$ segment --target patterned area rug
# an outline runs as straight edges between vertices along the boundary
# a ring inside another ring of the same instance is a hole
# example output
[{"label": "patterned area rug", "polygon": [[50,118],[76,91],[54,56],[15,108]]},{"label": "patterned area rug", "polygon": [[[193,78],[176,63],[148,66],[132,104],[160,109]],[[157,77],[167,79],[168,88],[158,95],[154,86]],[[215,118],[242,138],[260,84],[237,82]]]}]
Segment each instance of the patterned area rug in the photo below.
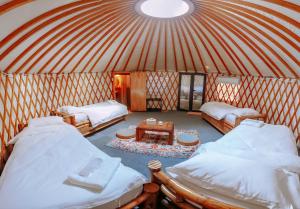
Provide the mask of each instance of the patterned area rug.
[{"label": "patterned area rug", "polygon": [[186,133],[198,136],[199,137],[198,131],[194,130],[175,130],[175,135],[173,145],[167,145],[166,134],[160,134],[158,137],[157,133],[151,132],[146,132],[145,137],[142,141],[138,142],[135,141],[135,138],[126,140],[116,138],[109,142],[106,146],[118,149],[125,151],[139,153],[149,155],[155,155],[164,157],[181,158],[189,158],[201,143],[201,141],[198,145],[192,146],[184,146],[177,143],[177,136],[182,133]]}]

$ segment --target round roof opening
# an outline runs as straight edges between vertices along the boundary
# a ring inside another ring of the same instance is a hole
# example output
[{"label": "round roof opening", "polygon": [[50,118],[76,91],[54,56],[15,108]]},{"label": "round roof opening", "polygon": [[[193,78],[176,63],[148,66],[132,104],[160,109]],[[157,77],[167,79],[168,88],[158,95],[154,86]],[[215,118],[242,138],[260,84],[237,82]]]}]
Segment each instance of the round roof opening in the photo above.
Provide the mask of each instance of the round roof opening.
[{"label": "round roof opening", "polygon": [[180,16],[191,13],[193,10],[193,4],[188,0],[140,0],[136,6],[136,10],[141,14],[142,14],[153,17],[160,18],[172,18]]}]

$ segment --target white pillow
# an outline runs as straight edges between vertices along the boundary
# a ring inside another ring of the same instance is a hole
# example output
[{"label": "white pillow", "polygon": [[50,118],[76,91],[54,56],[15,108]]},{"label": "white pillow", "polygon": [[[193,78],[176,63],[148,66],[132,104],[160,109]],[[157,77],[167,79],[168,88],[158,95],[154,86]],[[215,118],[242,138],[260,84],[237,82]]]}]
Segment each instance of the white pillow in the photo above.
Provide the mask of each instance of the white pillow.
[{"label": "white pillow", "polygon": [[[282,153],[298,155],[295,137],[292,131],[289,127],[282,125],[276,125],[266,124],[259,128],[249,126],[241,125],[235,128],[229,136],[231,140],[235,139],[243,141],[251,149],[263,153]],[[228,138],[227,134],[222,138]]]},{"label": "white pillow", "polygon": [[107,102],[111,104],[120,104],[115,100],[108,100]]},{"label": "white pillow", "polygon": [[78,112],[79,112],[79,108],[74,106],[63,106],[57,109],[59,110],[57,111],[69,114],[74,114]]},{"label": "white pillow", "polygon": [[24,137],[27,137],[37,133],[44,133],[47,131],[51,131],[51,129],[48,129],[48,126],[61,125],[65,125],[66,123],[64,122],[62,117],[54,116],[49,116],[47,117],[43,117],[31,119],[29,122],[28,127],[26,127],[20,132],[18,134],[8,141],[8,144],[14,144],[20,139]]},{"label": "white pillow", "polygon": [[[213,152],[206,152],[208,153],[203,153],[173,167],[166,168],[170,175],[176,178],[184,180],[197,186],[205,189],[212,190],[217,193],[250,203],[270,208],[290,208],[289,205],[296,205],[300,205],[299,200],[293,200],[292,196],[300,195],[299,186],[299,180],[296,175],[287,175],[281,170],[275,169],[269,166],[261,164],[257,162],[249,160],[221,154]],[[290,176],[293,182],[292,186],[286,182],[291,182]],[[297,194],[291,194],[296,191]]]},{"label": "white pillow", "polygon": [[251,115],[251,116],[255,115],[259,115],[259,112],[253,109],[249,108],[237,108],[233,110],[232,113],[238,116],[246,116]]},{"label": "white pillow", "polygon": [[263,126],[264,126],[264,122],[259,120],[250,119],[247,119],[243,120],[240,124],[240,125],[244,125],[249,126],[260,128]]},{"label": "white pillow", "polygon": [[43,117],[31,119],[29,122],[28,126],[30,127],[34,127],[47,126],[51,125],[64,124],[64,122],[62,117],[54,116],[46,116],[48,117]]}]

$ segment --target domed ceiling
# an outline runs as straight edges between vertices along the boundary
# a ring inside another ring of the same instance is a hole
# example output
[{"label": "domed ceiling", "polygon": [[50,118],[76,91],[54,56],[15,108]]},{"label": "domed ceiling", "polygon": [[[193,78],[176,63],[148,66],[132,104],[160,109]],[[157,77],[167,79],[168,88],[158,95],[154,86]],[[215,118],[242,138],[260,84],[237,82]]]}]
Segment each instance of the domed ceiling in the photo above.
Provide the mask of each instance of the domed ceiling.
[{"label": "domed ceiling", "polygon": [[83,0],[79,1],[65,0],[39,0],[35,1],[25,0],[6,1],[0,0],[0,70],[6,73],[55,73],[78,72],[123,71],[143,70],[148,71],[177,71],[200,72],[216,72],[229,74],[300,78],[300,22],[300,0],[281,1],[277,0],[191,0],[187,2],[193,6],[193,11],[173,18],[155,18],[141,13],[137,7],[141,2],[137,0]]}]

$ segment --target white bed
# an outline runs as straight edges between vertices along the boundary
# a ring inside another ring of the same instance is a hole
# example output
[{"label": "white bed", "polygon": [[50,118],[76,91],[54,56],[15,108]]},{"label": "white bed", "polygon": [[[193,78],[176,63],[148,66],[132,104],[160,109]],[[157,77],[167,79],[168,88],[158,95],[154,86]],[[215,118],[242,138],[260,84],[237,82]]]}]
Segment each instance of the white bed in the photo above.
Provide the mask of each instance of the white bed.
[{"label": "white bed", "polygon": [[13,141],[16,141],[13,151],[6,165],[0,178],[0,208],[11,209],[71,208],[101,208],[105,209],[116,208],[129,202],[141,194],[143,185],[146,181],[145,177],[138,172],[121,164],[113,175],[111,179],[104,189],[100,192],[93,191],[86,188],[73,185],[66,180],[70,174],[87,163],[91,157],[96,156],[106,161],[110,161],[112,158],[94,146],[84,138],[74,126],[63,123],[61,124],[50,124],[43,126],[28,127],[18,135]]},{"label": "white bed", "polygon": [[253,109],[249,108],[241,108],[235,107],[231,105],[227,104],[223,102],[208,102],[201,106],[200,111],[204,112],[214,118],[218,120],[224,119],[227,122],[234,125],[235,123],[236,118],[240,116],[253,115],[251,116],[259,115],[259,112]]},{"label": "white bed", "polygon": [[231,130],[235,127],[238,126],[241,121],[247,118],[248,118],[265,121],[266,117],[266,115],[265,114],[261,114],[257,111],[253,109],[249,108],[240,108],[227,104],[223,102],[207,102],[201,106],[200,110],[202,113],[201,115],[203,119],[207,121],[224,134]]},{"label": "white bed", "polygon": [[187,187],[198,193],[226,203],[245,208],[251,208],[255,209],[266,208],[292,208],[296,209],[300,208],[300,185],[299,181],[300,167],[300,158],[297,152],[296,140],[291,130],[285,126],[273,125],[266,124],[259,128],[247,125],[242,123],[216,142],[208,143],[200,146],[191,159],[167,169],[168,174]]},{"label": "white bed", "polygon": [[99,125],[107,122],[114,119],[128,114],[128,111],[126,106],[113,100],[109,100],[104,102],[78,107],[72,106],[65,106],[58,108],[57,112],[61,112],[74,115],[75,117],[76,123],[81,123],[88,120],[90,121],[93,127],[95,127]]}]

